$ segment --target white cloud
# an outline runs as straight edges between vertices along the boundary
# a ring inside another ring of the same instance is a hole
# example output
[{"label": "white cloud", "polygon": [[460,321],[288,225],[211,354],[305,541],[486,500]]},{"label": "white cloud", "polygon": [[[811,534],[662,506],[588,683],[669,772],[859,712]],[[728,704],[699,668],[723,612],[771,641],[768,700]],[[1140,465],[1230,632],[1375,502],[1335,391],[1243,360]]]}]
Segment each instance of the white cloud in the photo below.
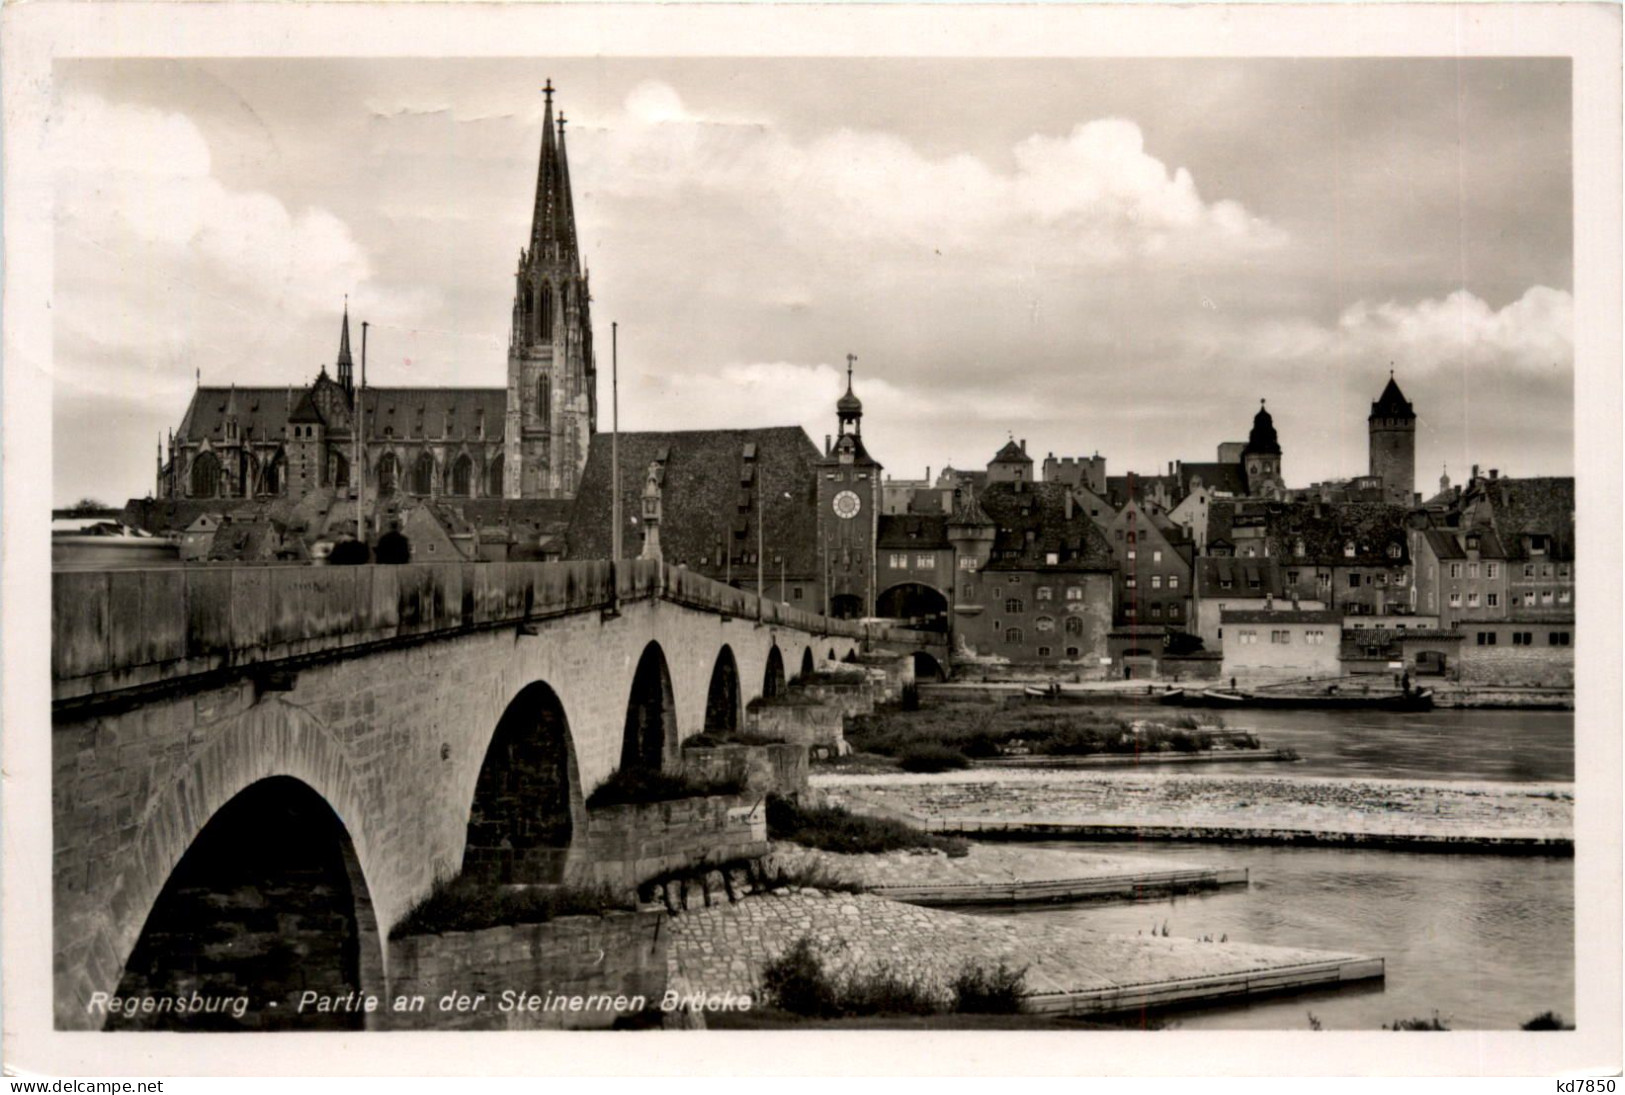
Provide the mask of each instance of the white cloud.
[{"label": "white cloud", "polygon": [[736,212],[810,254],[845,244],[865,246],[866,266],[882,268],[906,256],[953,250],[959,258],[1046,265],[1107,264],[1146,255],[1197,261],[1216,253],[1243,253],[1283,243],[1283,233],[1234,202],[1204,202],[1188,170],[1170,168],[1146,152],[1138,125],[1118,118],[1080,122],[1065,136],[1030,135],[1012,149],[1014,168],[1004,172],[967,153],[932,159],[898,136],[844,127],[803,143],[758,123],[696,117],[670,85],[647,80],[628,94],[622,118],[605,129],[581,129],[580,175],[597,193],[624,199],[678,201],[680,195],[709,194],[732,201]]}]

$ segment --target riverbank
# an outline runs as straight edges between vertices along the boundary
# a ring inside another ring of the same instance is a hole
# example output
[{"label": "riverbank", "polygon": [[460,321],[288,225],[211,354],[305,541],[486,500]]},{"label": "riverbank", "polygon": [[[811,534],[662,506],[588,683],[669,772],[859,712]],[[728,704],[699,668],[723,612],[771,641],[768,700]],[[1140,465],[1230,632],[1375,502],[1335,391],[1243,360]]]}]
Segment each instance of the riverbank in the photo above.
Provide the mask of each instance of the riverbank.
[{"label": "riverbank", "polygon": [[779,842],[773,846],[772,864],[812,877],[823,877],[855,885],[882,897],[929,906],[1037,903],[1113,899],[1135,899],[1213,889],[1226,885],[1246,885],[1247,869],[1183,863],[1159,857],[1117,854],[1105,855],[1081,849],[1034,848],[1008,844],[990,845],[972,842],[968,854],[953,857],[925,849],[866,855],[842,855]]},{"label": "riverbank", "polygon": [[810,783],[828,798],[853,810],[895,817],[932,830],[1045,838],[1227,840],[1239,842],[1359,844],[1364,846],[1573,854],[1573,788],[1571,784],[1451,783],[1439,781],[1270,777],[986,769],[932,775],[815,773]]},{"label": "riverbank", "polygon": [[889,969],[913,978],[932,991],[941,992],[966,965],[989,967],[998,963],[1025,970],[1027,1009],[1042,1014],[1105,1015],[1203,1000],[1237,999],[1317,985],[1328,986],[1383,976],[1381,958],[1310,949],[1147,935],[1108,934],[1061,923],[1038,923],[1013,917],[968,915],[900,903],[875,895],[803,891],[754,895],[735,903],[692,910],[671,920],[667,969],[672,983],[687,991],[759,995],[762,966],[806,937],[823,963],[838,978]]},{"label": "riverbank", "polygon": [[[1501,687],[1419,677],[1418,685],[1433,690],[1435,708],[1548,710],[1574,710],[1574,689],[1554,688]],[[1160,706],[1160,696],[1167,691],[1195,686],[1220,687],[1220,681],[1111,681],[1061,682],[1059,688],[1064,702],[1106,705],[1136,703]],[[1049,679],[1028,681],[957,681],[920,684],[922,699],[961,699],[1020,697],[1028,686],[1035,683],[1050,684]],[[1240,712],[1251,710],[1242,704],[1225,710]]]}]

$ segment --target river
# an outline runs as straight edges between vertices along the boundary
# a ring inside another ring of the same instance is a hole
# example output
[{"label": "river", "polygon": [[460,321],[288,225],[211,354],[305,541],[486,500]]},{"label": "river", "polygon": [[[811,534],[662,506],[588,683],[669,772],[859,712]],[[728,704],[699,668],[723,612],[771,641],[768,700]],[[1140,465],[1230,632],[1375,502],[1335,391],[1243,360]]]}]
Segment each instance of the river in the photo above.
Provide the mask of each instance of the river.
[{"label": "river", "polygon": [[1207,893],[1132,904],[1029,907],[1020,917],[1063,919],[1097,930],[1134,934],[1168,927],[1169,935],[1317,948],[1386,958],[1385,982],[1265,999],[1259,1003],[1166,1013],[1160,1020],[1183,1029],[1307,1029],[1310,1012],[1328,1029],[1375,1030],[1400,1018],[1431,1017],[1436,1010],[1451,1029],[1515,1029],[1524,1021],[1549,1009],[1574,1019],[1573,859],[1455,855],[1195,844],[1089,844],[1089,851],[1165,857],[1170,861],[1248,867],[1250,884]]},{"label": "river", "polygon": [[[1253,731],[1267,748],[1296,750],[1302,760],[1288,764],[1206,764],[1186,771],[1270,773],[1313,776],[1513,782],[1573,781],[1574,775],[1574,712],[1490,709],[1442,709],[1419,713],[1363,711],[1261,710],[1224,711],[1226,727]],[[1113,710],[1126,718],[1164,718],[1169,709],[1140,706]]]}]

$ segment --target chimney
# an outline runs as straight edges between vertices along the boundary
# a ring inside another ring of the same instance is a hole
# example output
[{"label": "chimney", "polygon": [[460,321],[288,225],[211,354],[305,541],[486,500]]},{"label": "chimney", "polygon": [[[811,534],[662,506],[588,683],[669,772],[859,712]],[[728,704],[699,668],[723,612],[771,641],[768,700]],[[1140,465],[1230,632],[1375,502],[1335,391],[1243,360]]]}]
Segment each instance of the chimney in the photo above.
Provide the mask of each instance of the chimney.
[{"label": "chimney", "polygon": [[1168,465],[1168,475],[1172,476],[1174,473],[1174,462],[1169,460]]},{"label": "chimney", "polygon": [[1019,446],[1021,451],[1025,456],[1027,449],[1027,443],[1026,439],[1020,439]]},{"label": "chimney", "polygon": [[1491,468],[1489,472],[1489,478],[1493,481],[1498,479],[1498,469]]},{"label": "chimney", "polygon": [[824,453],[827,458],[830,454],[832,449],[832,439],[830,434],[826,434]]},{"label": "chimney", "polygon": [[928,465],[925,470],[925,481],[928,486],[931,482],[931,469]]},{"label": "chimney", "polygon": [[1471,479],[1476,480],[1480,477],[1480,466],[1475,464],[1476,465],[1472,465]]},{"label": "chimney", "polygon": [[1070,490],[1065,491],[1065,519],[1069,521],[1073,518],[1073,509],[1074,501]]}]

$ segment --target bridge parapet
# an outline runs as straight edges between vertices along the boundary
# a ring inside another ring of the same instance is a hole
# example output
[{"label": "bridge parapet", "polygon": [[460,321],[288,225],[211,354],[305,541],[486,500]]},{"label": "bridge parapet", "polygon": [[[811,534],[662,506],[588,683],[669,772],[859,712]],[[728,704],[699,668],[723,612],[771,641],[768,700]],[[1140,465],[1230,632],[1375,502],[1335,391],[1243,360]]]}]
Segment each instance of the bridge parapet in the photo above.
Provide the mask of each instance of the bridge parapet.
[{"label": "bridge parapet", "polygon": [[815,633],[862,638],[862,626],[790,608],[688,571],[649,560],[546,563],[449,563],[346,567],[211,567],[59,572],[53,575],[52,663],[54,704],[62,705],[194,677],[244,671],[285,661],[335,656],[353,648],[404,643],[556,616],[606,610],[627,601],[662,599],[690,608]]}]

